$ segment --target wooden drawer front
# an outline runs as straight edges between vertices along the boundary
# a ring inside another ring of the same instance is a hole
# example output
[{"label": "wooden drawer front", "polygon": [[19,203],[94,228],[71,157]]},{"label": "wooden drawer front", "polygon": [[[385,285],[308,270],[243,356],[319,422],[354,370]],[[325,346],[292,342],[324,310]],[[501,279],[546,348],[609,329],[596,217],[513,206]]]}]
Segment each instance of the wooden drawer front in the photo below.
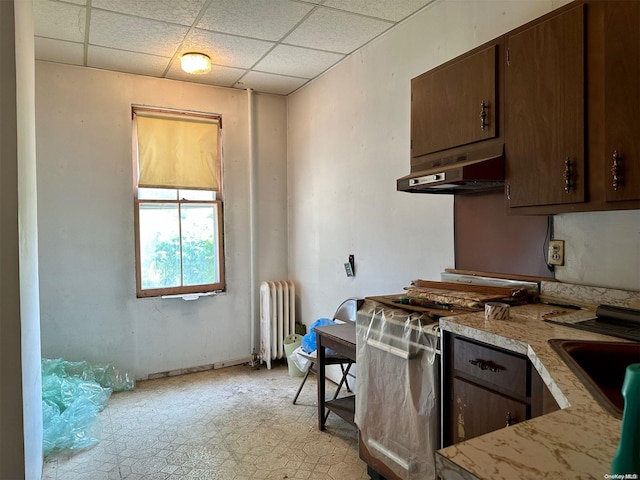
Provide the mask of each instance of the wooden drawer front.
[{"label": "wooden drawer front", "polygon": [[456,378],[453,380],[452,403],[450,410],[450,435],[453,443],[457,443],[506,427],[508,420],[512,425],[527,419],[527,408],[525,404]]},{"label": "wooden drawer front", "polygon": [[463,340],[459,338],[454,338],[454,355],[453,362],[454,374],[461,373],[471,376],[489,385],[495,386],[523,397],[527,396],[527,359]]}]

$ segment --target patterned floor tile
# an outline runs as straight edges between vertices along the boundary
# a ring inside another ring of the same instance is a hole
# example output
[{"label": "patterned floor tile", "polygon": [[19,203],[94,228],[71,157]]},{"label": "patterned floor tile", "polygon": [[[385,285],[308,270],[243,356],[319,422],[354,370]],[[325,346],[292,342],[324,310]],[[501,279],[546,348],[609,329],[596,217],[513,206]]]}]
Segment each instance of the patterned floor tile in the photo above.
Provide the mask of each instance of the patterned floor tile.
[{"label": "patterned floor tile", "polygon": [[367,480],[366,465],[358,458],[357,431],[335,415],[329,415],[326,432],[317,431],[316,385],[313,377],[309,378],[295,406],[290,403],[301,379],[289,377],[287,367],[277,366],[270,370],[252,370],[244,365],[205,372],[140,382],[134,391],[114,394],[100,417],[101,442],[91,449],[73,454],[61,454],[45,459],[43,480],[342,480]]}]

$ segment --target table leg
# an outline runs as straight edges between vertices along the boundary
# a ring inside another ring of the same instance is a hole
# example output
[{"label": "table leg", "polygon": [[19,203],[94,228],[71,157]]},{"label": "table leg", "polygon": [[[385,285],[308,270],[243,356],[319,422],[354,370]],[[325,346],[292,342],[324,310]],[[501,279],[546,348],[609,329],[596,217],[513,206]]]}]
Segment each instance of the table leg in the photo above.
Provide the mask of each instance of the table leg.
[{"label": "table leg", "polygon": [[325,355],[325,349],[322,345],[322,336],[317,334],[317,387],[318,399],[317,403],[318,407],[318,427],[320,431],[325,431]]}]

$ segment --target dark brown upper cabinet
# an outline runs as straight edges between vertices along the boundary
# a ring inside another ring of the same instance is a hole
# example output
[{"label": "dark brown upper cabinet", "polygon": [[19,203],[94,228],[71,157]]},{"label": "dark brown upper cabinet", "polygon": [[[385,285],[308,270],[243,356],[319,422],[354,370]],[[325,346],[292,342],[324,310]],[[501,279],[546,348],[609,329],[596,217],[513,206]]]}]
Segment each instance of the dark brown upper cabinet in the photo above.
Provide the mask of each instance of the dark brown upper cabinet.
[{"label": "dark brown upper cabinet", "polygon": [[540,17],[411,80],[411,172],[418,174],[469,160],[471,154],[484,158],[501,159],[504,151],[506,204],[509,215],[546,215],[577,211],[640,209],[640,0],[577,0]]},{"label": "dark brown upper cabinet", "polygon": [[605,198],[607,202],[614,202],[640,199],[640,1],[609,1],[604,3],[604,133],[603,170],[601,174],[605,185]]},{"label": "dark brown upper cabinet", "polygon": [[412,172],[439,164],[439,160],[448,156],[444,163],[455,161],[456,147],[464,147],[475,143],[498,138],[501,133],[499,123],[500,117],[498,109],[500,100],[498,87],[499,43],[498,39],[412,79],[411,84],[411,160]]},{"label": "dark brown upper cabinet", "polygon": [[506,54],[505,83],[505,153],[507,173],[506,189],[508,207],[551,205],[585,201],[585,5],[578,5],[562,13],[507,35],[505,40]]},{"label": "dark brown upper cabinet", "polygon": [[[640,81],[640,2],[623,0],[593,0],[575,2],[548,14],[506,35],[505,43],[508,53],[505,63],[505,143],[507,204],[511,214],[552,214],[576,211],[640,209]],[[529,48],[546,50],[544,60],[531,57],[541,64],[530,70],[523,82],[535,85],[538,81],[540,96],[526,98],[526,92],[517,93],[521,83],[514,75],[516,44],[528,35]],[[535,47],[535,41],[565,46],[553,52],[543,46]],[[575,162],[570,151],[580,151],[581,144],[583,160],[576,153]],[[562,119],[554,126],[549,119]],[[549,105],[556,107],[556,111],[547,112]],[[565,162],[568,158],[571,168],[567,171]],[[561,189],[567,187],[571,190],[563,195]],[[574,67],[574,77],[567,71]],[[550,76],[541,65],[553,72]],[[579,140],[580,132],[584,132],[583,141]],[[567,185],[566,172],[572,185]],[[564,147],[563,158],[558,153]],[[566,30],[557,28],[566,24]]]}]

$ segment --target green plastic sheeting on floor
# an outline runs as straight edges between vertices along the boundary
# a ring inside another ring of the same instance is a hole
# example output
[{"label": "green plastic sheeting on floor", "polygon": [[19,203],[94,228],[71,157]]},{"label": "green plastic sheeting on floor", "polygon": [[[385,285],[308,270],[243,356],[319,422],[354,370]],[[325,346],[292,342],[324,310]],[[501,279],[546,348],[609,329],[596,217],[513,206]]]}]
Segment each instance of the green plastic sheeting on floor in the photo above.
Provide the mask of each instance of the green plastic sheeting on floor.
[{"label": "green plastic sheeting on floor", "polygon": [[121,372],[111,365],[92,365],[85,361],[71,362],[60,359],[42,359],[42,370],[43,444],[45,457],[60,451],[75,451],[91,447],[99,441],[93,430],[99,412],[103,410],[113,391],[133,390],[136,384],[127,373]]}]

